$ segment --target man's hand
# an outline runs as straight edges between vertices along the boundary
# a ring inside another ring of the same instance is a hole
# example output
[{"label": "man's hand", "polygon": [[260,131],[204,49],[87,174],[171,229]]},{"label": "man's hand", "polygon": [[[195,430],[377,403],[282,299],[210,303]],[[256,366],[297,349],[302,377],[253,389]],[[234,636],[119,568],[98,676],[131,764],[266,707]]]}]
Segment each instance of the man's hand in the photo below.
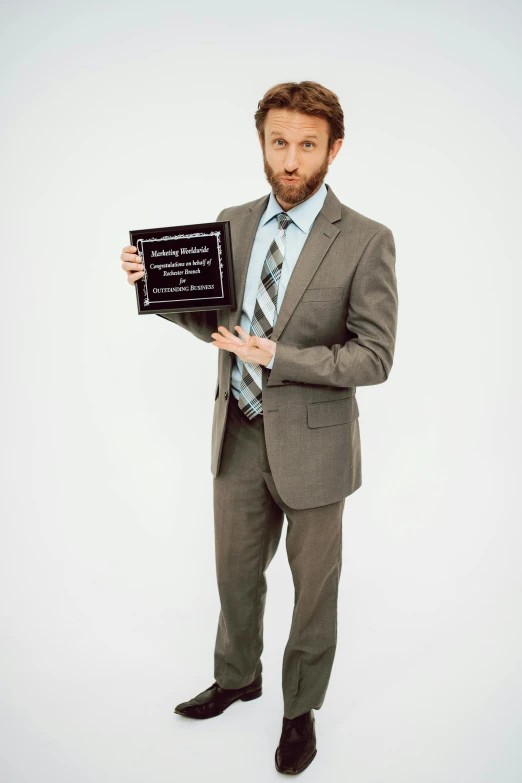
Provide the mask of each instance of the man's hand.
[{"label": "man's hand", "polygon": [[127,282],[132,285],[135,285],[136,280],[144,276],[144,268],[141,257],[138,255],[136,246],[129,245],[123,248],[120,258],[122,262],[121,266],[127,274]]},{"label": "man's hand", "polygon": [[242,361],[254,363],[265,366],[269,364],[276,350],[276,342],[269,339],[248,334],[239,326],[233,327],[239,332],[240,336],[239,338],[223,326],[218,327],[219,333],[213,333],[212,336],[215,340],[212,344],[219,348],[233,352],[239,356]]}]

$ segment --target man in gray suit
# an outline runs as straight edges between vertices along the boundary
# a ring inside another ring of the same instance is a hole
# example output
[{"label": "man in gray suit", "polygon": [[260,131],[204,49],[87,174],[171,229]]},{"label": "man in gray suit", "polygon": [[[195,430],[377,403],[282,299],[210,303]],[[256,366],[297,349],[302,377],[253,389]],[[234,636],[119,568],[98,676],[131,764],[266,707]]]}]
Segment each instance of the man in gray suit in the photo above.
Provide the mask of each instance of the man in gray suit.
[{"label": "man in gray suit", "polygon": [[[232,702],[256,699],[262,692],[263,619],[267,588],[265,573],[279,545],[285,515],[288,523],[286,546],[295,588],[294,612],[281,670],[285,714],[274,763],[280,772],[295,774],[305,769],[317,754],[314,713],[324,702],[336,649],[338,591],[342,560],[342,516],[346,497],[361,486],[361,455],[356,388],[387,381],[393,362],[398,310],[394,238],[389,228],[342,204],[323,179],[344,141],[344,117],[336,95],[318,83],[308,82],[275,84],[258,104],[255,120],[271,193],[248,203],[223,209],[216,220],[230,220],[237,309],[161,315],[219,349],[212,433],[211,469],[213,476],[216,566],[220,608],[214,655],[214,683],[192,699],[175,707],[178,714],[199,719],[220,715]],[[131,285],[145,273],[133,246],[123,248],[121,262]]]}]

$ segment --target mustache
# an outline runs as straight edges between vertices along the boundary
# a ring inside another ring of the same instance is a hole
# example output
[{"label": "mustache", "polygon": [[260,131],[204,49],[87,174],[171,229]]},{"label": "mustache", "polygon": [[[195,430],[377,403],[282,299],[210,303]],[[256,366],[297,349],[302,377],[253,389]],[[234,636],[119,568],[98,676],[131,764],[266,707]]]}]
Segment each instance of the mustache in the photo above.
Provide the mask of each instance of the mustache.
[{"label": "mustache", "polygon": [[[263,161],[265,174],[268,181],[272,187],[275,195],[282,197],[290,203],[298,203],[307,198],[323,180],[328,170],[327,155],[317,170],[307,175],[297,176],[284,171],[280,174],[276,172],[269,163],[263,149]],[[284,178],[293,179],[295,182],[284,182]],[[290,188],[290,185],[295,185],[295,187]]]}]

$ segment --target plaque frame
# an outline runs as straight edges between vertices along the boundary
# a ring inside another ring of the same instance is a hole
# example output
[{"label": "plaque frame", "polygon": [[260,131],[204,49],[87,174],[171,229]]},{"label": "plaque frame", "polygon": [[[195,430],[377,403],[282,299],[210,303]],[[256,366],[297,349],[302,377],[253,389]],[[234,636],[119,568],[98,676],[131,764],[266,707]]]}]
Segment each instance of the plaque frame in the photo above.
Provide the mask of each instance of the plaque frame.
[{"label": "plaque frame", "polygon": [[[215,238],[217,258],[219,264],[221,288],[220,303],[216,304],[216,296],[195,296],[189,300],[185,297],[179,300],[179,306],[158,307],[159,301],[150,304],[148,289],[147,265],[145,263],[145,276],[135,281],[138,314],[160,314],[172,312],[193,312],[213,310],[234,310],[236,305],[230,220],[201,223],[129,231],[130,244],[138,248],[138,256],[143,249],[143,242],[172,241],[178,239],[189,239]],[[187,307],[187,301],[201,302]],[[164,301],[171,303],[177,300],[173,298]],[[175,297],[175,291],[168,295]]]}]

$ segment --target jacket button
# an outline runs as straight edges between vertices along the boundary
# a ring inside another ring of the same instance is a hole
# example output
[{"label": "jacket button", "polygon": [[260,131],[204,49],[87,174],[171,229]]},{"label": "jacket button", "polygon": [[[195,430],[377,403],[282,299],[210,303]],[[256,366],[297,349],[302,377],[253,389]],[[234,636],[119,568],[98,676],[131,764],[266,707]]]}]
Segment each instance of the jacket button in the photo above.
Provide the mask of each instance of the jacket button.
[{"label": "jacket button", "polygon": [[228,352],[228,354],[231,358],[233,354],[232,353],[232,352]]},{"label": "jacket button", "polygon": [[228,399],[228,391],[226,391],[225,390],[224,395],[225,400]]}]

